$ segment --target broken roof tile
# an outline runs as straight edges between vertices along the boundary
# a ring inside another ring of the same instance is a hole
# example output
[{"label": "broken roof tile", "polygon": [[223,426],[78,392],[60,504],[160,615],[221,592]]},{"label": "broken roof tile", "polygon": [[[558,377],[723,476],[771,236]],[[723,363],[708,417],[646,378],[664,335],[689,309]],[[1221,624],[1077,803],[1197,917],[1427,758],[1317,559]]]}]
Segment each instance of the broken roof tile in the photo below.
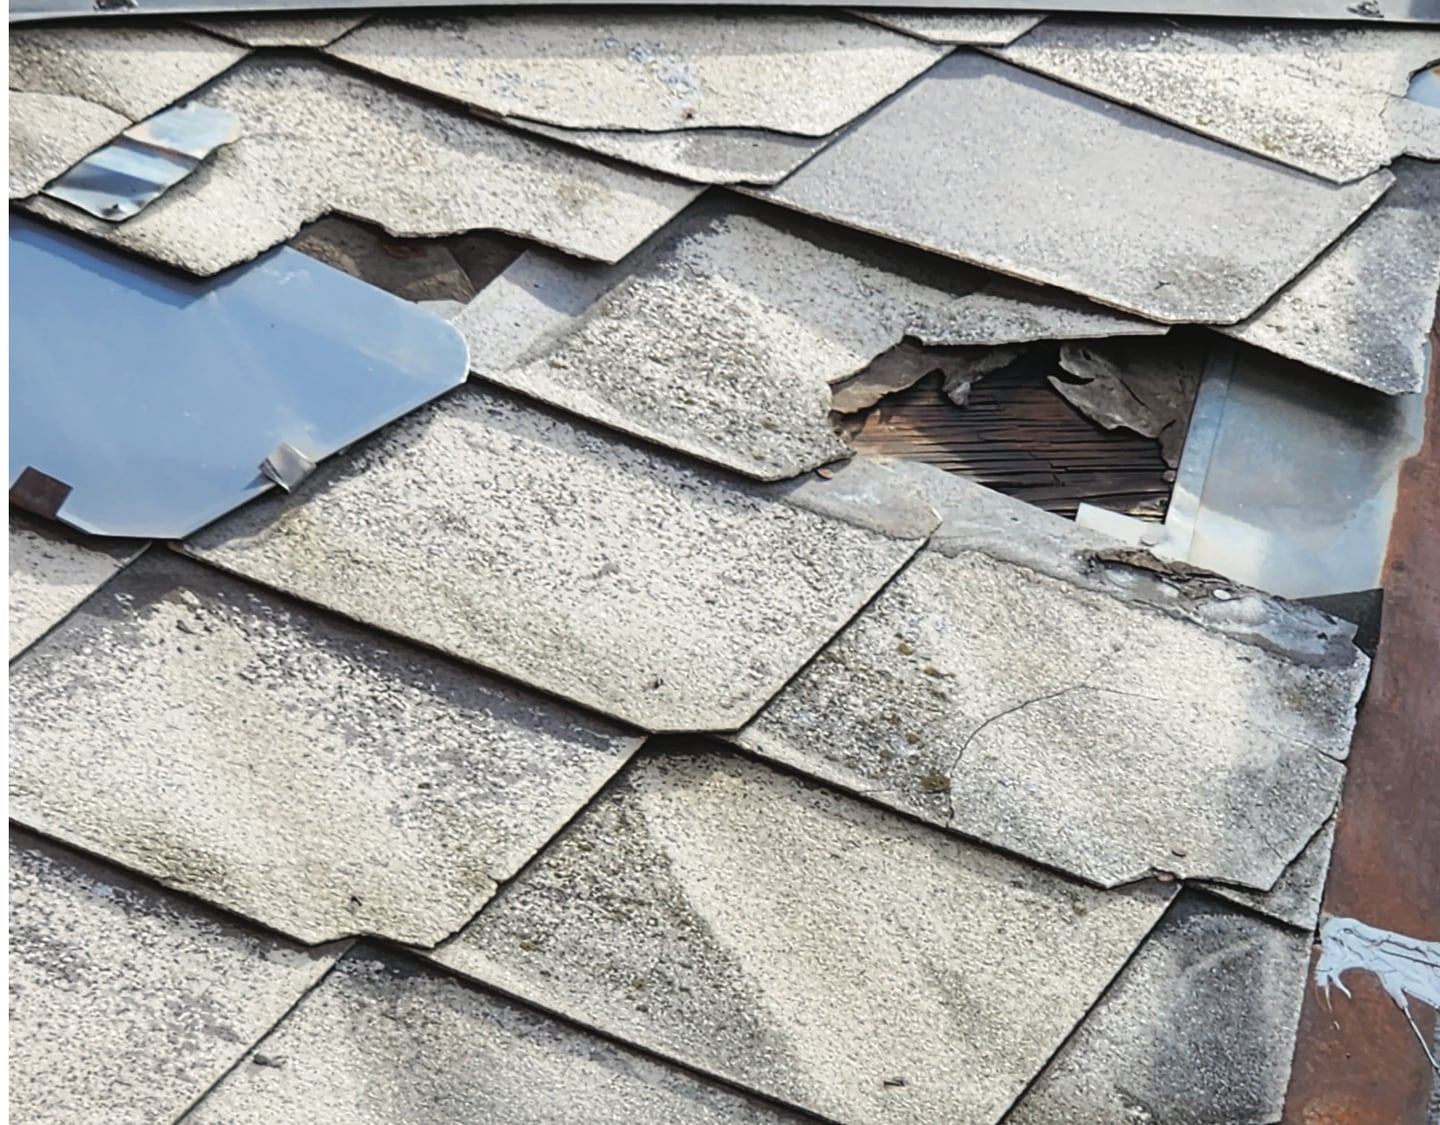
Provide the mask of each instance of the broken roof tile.
[{"label": "broken roof tile", "polygon": [[669,175],[702,183],[768,185],[782,180],[832,140],[833,134],[818,138],[798,136],[760,129],[731,129],[675,130],[659,132],[567,129],[513,118],[506,121],[519,129]]},{"label": "broken roof tile", "polygon": [[1175,1123],[1224,1122],[1228,1125],[1268,1125],[1281,1120],[1310,952],[1309,935],[1284,930],[1194,894],[1180,897],[1124,971],[1006,1119],[1006,1125],[1131,1125],[1139,1121]]},{"label": "broken roof tile", "polygon": [[691,208],[618,266],[601,269],[544,251],[530,251],[478,296],[454,323],[470,343],[472,372],[574,412],[759,479],[782,479],[850,454],[830,425],[831,385],[855,373],[907,336],[957,345],[1164,332],[1165,328],[852,232],[788,218],[783,211],[727,200]]},{"label": "broken roof tile", "polygon": [[1425,386],[1428,365],[1427,338],[1435,318],[1436,294],[1440,287],[1440,166],[1407,159],[1394,165],[1396,184],[1369,213],[1256,315],[1220,332],[1347,380],[1390,394],[1420,392]]},{"label": "broken roof tile", "polygon": [[[1267,890],[1333,811],[1345,770],[1334,757],[1344,755],[1369,661],[1348,643],[1315,660],[1296,660],[1162,614],[1115,591],[1098,593],[985,551],[987,532],[972,541],[961,527],[943,525],[927,548],[736,738],[742,745],[936,824],[1110,887],[1158,870]],[[954,476],[944,488],[957,495],[979,487]]]},{"label": "broken roof tile", "polygon": [[685,206],[701,189],[641,171],[618,167],[353,76],[329,63],[285,58],[254,58],[237,67],[197,97],[202,105],[235,113],[243,134],[196,174],[130,221],[113,228],[63,206],[41,200],[34,210],[92,236],[206,276],[248,259],[294,235],[303,224],[333,210],[374,222],[397,235],[440,235],[487,227],[518,234],[584,257],[617,260]]},{"label": "broken roof tile", "polygon": [[1283,25],[1254,28],[1166,20],[1121,22],[1110,19],[1054,19],[999,53],[1004,59],[1261,156],[1342,183],[1363,177],[1404,152],[1440,158],[1440,112],[1405,100],[1409,74],[1440,57],[1440,30],[1398,29],[1286,29]]},{"label": "broken roof tile", "polygon": [[342,14],[293,18],[266,16],[224,16],[213,18],[188,18],[185,22],[210,33],[251,48],[300,47],[318,48],[326,46],[353,30],[367,19],[367,15]]},{"label": "broken roof tile", "polygon": [[1040,24],[1046,16],[1024,13],[1008,14],[977,12],[922,10],[853,11],[852,14],[869,21],[928,41],[957,45],[984,46],[1005,46]]},{"label": "broken roof tile", "polygon": [[[755,193],[787,206],[1040,283],[1052,284],[1161,322],[1232,323],[1251,315],[1374,203],[1393,180],[1386,171],[1347,186],[1334,185],[1198,137],[1174,126],[982,55],[959,53],[941,62],[918,82],[861,120],[779,186]],[[917,153],[927,162],[918,175]]]},{"label": "broken roof tile", "polygon": [[1099,892],[958,840],[732,754],[689,747],[640,759],[460,935],[434,955],[449,967],[689,1065],[844,1123],[995,1122],[1055,1050],[1162,912],[1169,891],[1153,885],[1122,892]]},{"label": "broken roof tile", "polygon": [[185,1120],[186,1125],[273,1125],[278,1121],[311,1119],[322,1105],[327,1125],[392,1125],[401,1121],[448,1125],[503,1121],[510,1125],[552,1125],[560,1121],[623,1125],[643,1122],[670,1125],[798,1125],[803,1118],[702,1080],[385,950],[364,946],[353,951],[258,1047],[250,1064],[231,1072]]},{"label": "broken roof tile", "polygon": [[10,808],[21,822],[310,943],[365,932],[416,945],[432,945],[457,929],[629,758],[640,738],[437,657],[291,606],[163,550],[133,566],[11,667]]},{"label": "broken roof tile", "polygon": [[9,96],[9,199],[31,196],[96,148],[108,141],[130,125],[130,119],[83,98],[62,94],[33,93],[11,90]]},{"label": "broken roof tile", "polygon": [[18,1120],[41,1125],[110,1121],[173,1121],[198,1098],[327,971],[341,951],[338,945],[307,950],[278,937],[255,932],[148,883],[140,882],[12,827],[9,838],[9,961],[10,1011],[9,1108]]},{"label": "broken roof tile", "polygon": [[577,18],[573,13],[515,10],[425,19],[376,18],[328,49],[334,57],[496,114],[519,117],[565,128],[657,131],[721,127],[758,128],[806,136],[828,135],[930,67],[948,50],[868,24],[816,13],[608,12],[603,20]]},{"label": "broken roof tile", "polygon": [[412,302],[447,300],[462,304],[474,297],[477,287],[455,256],[448,240],[393,239],[377,228],[338,216],[327,216],[302,228],[288,244],[310,257]]},{"label": "broken roof tile", "polygon": [[79,97],[135,121],[146,118],[199,88],[246,56],[247,49],[192,29],[160,26],[135,27],[111,23],[106,25],[70,25],[12,29],[9,48],[9,85],[12,90]]},{"label": "broken roof tile", "polygon": [[10,660],[41,637],[144,550],[145,543],[93,540],[83,543],[60,528],[11,509],[9,520],[9,656]]},{"label": "broken roof tile", "polygon": [[1336,825],[1333,816],[1314,836],[1269,891],[1256,892],[1221,884],[1201,882],[1195,884],[1211,894],[1248,907],[1254,911],[1309,932],[1314,932],[1318,924],[1324,890],[1329,870]]},{"label": "broken roof tile", "polygon": [[[11,220],[9,239],[12,288],[10,477],[12,489],[24,472],[37,470],[67,487],[52,515],[83,531],[118,536],[179,538],[271,487],[260,467],[282,441],[315,463],[466,379],[465,343],[448,323],[285,247],[217,279],[197,279],[162,270],[18,215]],[[168,362],[156,362],[156,339],[164,337]]]},{"label": "broken roof tile", "polygon": [[185,548],[215,564],[651,730],[736,729],[913,554],[935,523],[929,508],[890,486],[887,471],[857,463],[829,479],[782,487],[745,484],[471,384],[318,472],[284,504],[256,504],[194,537]]}]

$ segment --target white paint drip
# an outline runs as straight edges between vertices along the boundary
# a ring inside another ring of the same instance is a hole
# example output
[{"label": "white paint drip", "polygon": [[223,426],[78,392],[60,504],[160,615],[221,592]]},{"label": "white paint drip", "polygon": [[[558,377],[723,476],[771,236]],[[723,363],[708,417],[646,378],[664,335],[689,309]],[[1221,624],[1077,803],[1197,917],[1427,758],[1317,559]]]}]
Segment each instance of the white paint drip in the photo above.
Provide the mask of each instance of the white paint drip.
[{"label": "white paint drip", "polygon": [[1387,993],[1405,1015],[1433,1068],[1440,1072],[1434,1055],[1414,1022],[1409,1005],[1411,997],[1440,1013],[1440,942],[1426,941],[1374,927],[1350,918],[1328,917],[1321,926],[1320,935],[1322,950],[1315,967],[1315,983],[1324,991],[1328,1007],[1330,1000],[1330,985],[1334,985],[1350,999],[1351,994],[1341,978],[1346,971],[1356,969],[1373,973]]}]

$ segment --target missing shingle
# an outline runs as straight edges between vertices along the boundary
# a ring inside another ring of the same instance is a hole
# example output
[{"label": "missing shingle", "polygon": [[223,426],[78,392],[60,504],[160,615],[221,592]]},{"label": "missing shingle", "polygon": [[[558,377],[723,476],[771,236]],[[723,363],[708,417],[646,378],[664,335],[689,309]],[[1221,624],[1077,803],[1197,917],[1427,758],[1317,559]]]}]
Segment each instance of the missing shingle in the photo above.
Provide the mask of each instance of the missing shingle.
[{"label": "missing shingle", "polygon": [[831,415],[837,431],[858,453],[876,457],[919,461],[935,465],[1052,512],[1072,518],[1080,503],[1089,503],[1148,520],[1162,520],[1172,488],[1171,474],[1157,441],[1123,429],[1105,430],[1068,403],[1046,381],[1060,371],[1058,344],[1034,344],[1008,364],[976,380],[973,372],[960,378],[944,369],[951,349],[921,349],[934,357],[913,362],[931,371],[905,389],[884,396],[872,406],[853,413]]}]

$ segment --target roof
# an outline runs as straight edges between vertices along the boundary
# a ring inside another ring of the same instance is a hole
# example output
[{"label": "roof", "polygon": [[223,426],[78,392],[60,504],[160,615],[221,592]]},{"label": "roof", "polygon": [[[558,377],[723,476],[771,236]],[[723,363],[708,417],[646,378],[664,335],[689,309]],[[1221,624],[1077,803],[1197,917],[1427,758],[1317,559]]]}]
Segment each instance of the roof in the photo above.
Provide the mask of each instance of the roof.
[{"label": "roof", "polygon": [[11,1108],[24,1121],[522,1121],[1099,1123],[1299,1120],[1285,1102],[1319,939],[1325,984],[1356,985],[1353,1007],[1406,1020],[1409,1051],[1429,1052],[1426,1008],[1440,1002],[1440,930],[1322,914],[1375,648],[1341,596],[1380,587],[1406,461],[1423,443],[1440,246],[1440,27],[1311,13],[1314,23],[1064,13],[643,9],[205,14],[15,25],[10,46],[12,349],[10,686]]}]

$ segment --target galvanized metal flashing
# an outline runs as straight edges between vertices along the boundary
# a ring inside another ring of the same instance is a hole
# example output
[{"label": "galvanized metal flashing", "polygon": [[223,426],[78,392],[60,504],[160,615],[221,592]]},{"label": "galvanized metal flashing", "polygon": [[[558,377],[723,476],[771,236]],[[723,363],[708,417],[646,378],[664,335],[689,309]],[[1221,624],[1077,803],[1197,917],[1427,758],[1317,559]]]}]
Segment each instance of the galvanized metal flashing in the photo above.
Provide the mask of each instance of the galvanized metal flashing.
[{"label": "galvanized metal flashing", "polygon": [[[181,537],[272,486],[258,466],[282,441],[316,462],[465,380],[466,344],[448,323],[285,247],[219,278],[199,281],[173,275],[13,215],[11,229],[10,482],[36,498],[32,508],[93,534],[163,538]],[[27,468],[64,482],[68,492],[25,487]]]}]

